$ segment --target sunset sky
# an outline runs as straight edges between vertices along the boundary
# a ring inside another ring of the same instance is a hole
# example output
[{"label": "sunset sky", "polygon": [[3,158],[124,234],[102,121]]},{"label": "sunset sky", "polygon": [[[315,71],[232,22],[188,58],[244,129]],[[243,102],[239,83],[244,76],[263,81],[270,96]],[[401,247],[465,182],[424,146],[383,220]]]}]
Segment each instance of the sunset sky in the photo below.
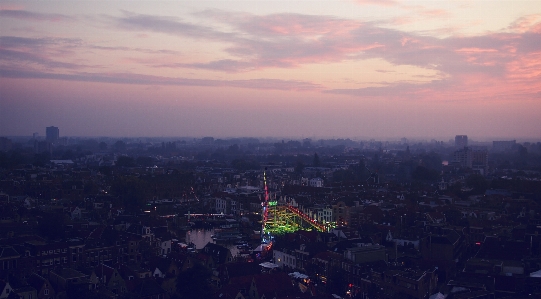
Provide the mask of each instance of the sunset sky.
[{"label": "sunset sky", "polygon": [[59,126],[61,136],[212,136],[216,137],[259,136],[327,138],[411,138],[422,137],[448,140],[458,134],[486,140],[492,138],[541,139],[541,0],[489,1],[308,0],[194,1],[0,1],[0,136],[31,135],[34,131],[44,135],[46,126]]}]

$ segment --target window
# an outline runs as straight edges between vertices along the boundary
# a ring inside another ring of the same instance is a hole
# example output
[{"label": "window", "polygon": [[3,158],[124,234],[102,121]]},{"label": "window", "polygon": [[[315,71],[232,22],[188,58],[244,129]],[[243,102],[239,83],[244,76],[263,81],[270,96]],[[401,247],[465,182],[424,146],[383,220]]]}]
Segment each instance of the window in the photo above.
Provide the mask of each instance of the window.
[{"label": "window", "polygon": [[47,289],[44,290],[44,295],[49,295],[49,290]]}]

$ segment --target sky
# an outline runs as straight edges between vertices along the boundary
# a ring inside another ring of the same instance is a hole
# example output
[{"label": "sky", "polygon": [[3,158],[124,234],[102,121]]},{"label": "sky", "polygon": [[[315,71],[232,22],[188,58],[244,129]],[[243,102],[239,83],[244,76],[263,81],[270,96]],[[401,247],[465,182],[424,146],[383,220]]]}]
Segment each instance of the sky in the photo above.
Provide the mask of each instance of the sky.
[{"label": "sky", "polygon": [[480,139],[541,139],[541,0],[487,1],[314,0],[186,1],[115,1],[10,1],[0,0],[0,136],[28,136],[35,132],[43,136],[47,126],[59,126],[61,136],[172,136],[336,138],[432,138],[448,140],[458,134]]}]

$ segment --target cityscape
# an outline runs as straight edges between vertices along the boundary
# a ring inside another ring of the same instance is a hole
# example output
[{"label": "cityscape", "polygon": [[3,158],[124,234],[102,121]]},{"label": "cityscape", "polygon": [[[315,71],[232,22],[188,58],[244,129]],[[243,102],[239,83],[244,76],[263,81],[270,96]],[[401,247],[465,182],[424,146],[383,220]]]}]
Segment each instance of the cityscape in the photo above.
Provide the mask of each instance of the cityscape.
[{"label": "cityscape", "polygon": [[0,293],[0,299],[480,299],[541,299],[541,2],[533,0],[344,0],[68,1],[0,0]]},{"label": "cityscape", "polygon": [[541,142],[518,142],[514,140],[475,141],[462,134],[445,141],[400,139],[395,141],[336,139],[259,139],[254,137],[222,139],[210,137],[160,138],[63,137],[59,127],[47,126],[43,134],[15,137],[0,137],[0,269],[2,293],[13,298],[363,298],[528,298],[541,296]]}]

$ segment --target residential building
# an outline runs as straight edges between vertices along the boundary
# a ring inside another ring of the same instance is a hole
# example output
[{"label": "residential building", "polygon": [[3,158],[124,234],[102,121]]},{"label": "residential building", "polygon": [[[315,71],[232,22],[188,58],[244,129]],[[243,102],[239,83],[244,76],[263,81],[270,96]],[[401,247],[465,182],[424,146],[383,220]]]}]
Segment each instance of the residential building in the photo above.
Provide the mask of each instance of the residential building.
[{"label": "residential building", "polygon": [[473,154],[471,149],[467,147],[462,148],[462,149],[455,151],[453,157],[454,157],[454,161],[461,167],[468,168],[472,168],[473,158]]},{"label": "residential building", "polygon": [[455,146],[462,148],[468,146],[468,139],[467,135],[456,135],[455,138]]},{"label": "residential building", "polygon": [[493,145],[492,150],[496,152],[501,152],[508,151],[512,149],[516,146],[516,140],[513,140],[509,141],[493,141]]},{"label": "residential building", "polygon": [[59,128],[54,126],[49,126],[51,127],[46,127],[46,140],[52,143],[58,140],[59,138]]}]

